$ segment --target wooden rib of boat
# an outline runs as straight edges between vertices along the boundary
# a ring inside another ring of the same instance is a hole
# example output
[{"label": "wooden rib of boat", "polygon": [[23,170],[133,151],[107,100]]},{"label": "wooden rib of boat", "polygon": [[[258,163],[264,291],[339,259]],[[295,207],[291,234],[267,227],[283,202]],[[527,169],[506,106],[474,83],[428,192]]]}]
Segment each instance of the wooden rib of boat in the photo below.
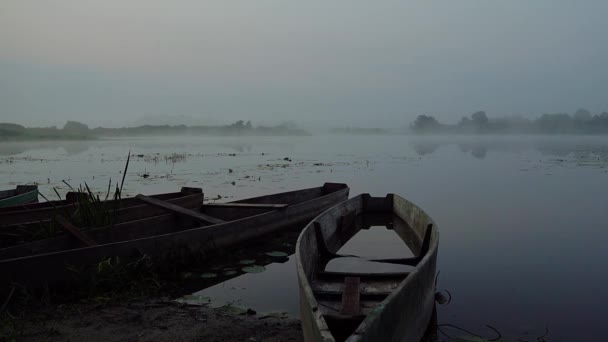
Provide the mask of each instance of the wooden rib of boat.
[{"label": "wooden rib of boat", "polygon": [[[88,194],[77,192],[69,192],[64,200],[35,203],[35,204],[6,207],[0,209],[0,231],[4,229],[4,226],[20,225],[27,226],[28,223],[36,223],[45,222],[50,220],[59,213],[63,215],[71,215],[78,208],[80,199]],[[132,197],[115,200],[102,201],[104,207],[113,210],[125,209],[131,207],[141,206],[142,202]],[[198,188],[183,187],[180,192],[167,193],[150,196],[157,199],[168,201],[188,196],[194,194],[202,194],[202,189]]]},{"label": "wooden rib of boat", "polygon": [[345,184],[327,183],[320,187],[282,193],[226,203],[213,203],[205,204],[194,210],[172,205],[165,201],[139,195],[134,198],[140,201],[163,209],[166,214],[79,232],[87,237],[84,241],[72,235],[66,235],[0,250],[0,273],[4,281],[33,286],[51,285],[66,285],[72,279],[74,267],[93,265],[110,257],[130,258],[145,255],[149,256],[159,265],[168,262],[174,264],[186,260],[203,257],[224,248],[297,224],[303,224],[321,212],[348,198],[349,189]]},{"label": "wooden rib of boat", "polygon": [[0,191],[0,208],[23,205],[38,202],[38,187],[35,185],[18,185],[15,189]]},{"label": "wooden rib of boat", "polygon": [[[337,205],[315,218],[301,233],[296,246],[296,261],[300,292],[301,318],[305,341],[395,341],[418,342],[423,337],[434,309],[435,273],[439,234],[433,220],[419,207],[397,195],[390,194],[382,199],[363,194]],[[324,268],[331,259],[342,257],[336,252],[365,225],[366,218],[377,214],[397,216],[403,224],[392,228],[404,242],[404,248],[409,247],[416,257],[400,259],[368,260],[384,264],[408,265],[411,271],[387,273],[329,272]]]}]

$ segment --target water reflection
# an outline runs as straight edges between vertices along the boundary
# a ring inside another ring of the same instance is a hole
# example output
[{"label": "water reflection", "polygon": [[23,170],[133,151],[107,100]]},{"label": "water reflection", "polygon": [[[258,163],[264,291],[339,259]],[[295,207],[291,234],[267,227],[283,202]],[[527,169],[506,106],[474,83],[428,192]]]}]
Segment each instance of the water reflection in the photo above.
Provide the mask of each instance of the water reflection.
[{"label": "water reflection", "polygon": [[299,297],[294,256],[296,240],[303,226],[299,225],[259,239],[248,241],[246,245],[231,250],[222,255],[218,255],[208,260],[201,267],[192,269],[184,273],[188,278],[184,286],[197,298],[208,298],[213,306],[218,307],[228,305],[254,309],[259,312],[285,312],[295,316],[299,316]]},{"label": "water reflection", "polygon": [[91,146],[90,142],[84,141],[47,141],[41,142],[35,141],[37,142],[5,142],[0,145],[0,155],[16,155],[28,152],[34,150],[56,150],[61,149],[69,156],[78,154],[87,151]]},{"label": "water reflection", "polygon": [[608,138],[604,137],[517,137],[465,137],[458,136],[454,137],[412,137],[409,142],[411,147],[418,155],[423,156],[432,154],[440,150],[445,147],[453,146],[457,146],[462,153],[469,154],[475,158],[482,160],[486,158],[489,153],[497,152],[504,153],[521,153],[529,151],[535,151],[544,156],[554,156],[558,157],[573,156],[578,156],[581,154],[593,154],[601,158],[608,158]]}]

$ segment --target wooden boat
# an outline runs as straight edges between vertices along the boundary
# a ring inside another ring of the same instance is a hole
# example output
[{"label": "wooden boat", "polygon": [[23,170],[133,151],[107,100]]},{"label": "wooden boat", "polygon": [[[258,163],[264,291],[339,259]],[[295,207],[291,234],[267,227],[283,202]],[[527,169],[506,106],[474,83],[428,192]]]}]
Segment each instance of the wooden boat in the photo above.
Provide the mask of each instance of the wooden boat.
[{"label": "wooden boat", "polygon": [[167,214],[122,223],[86,231],[73,227],[74,237],[66,235],[16,246],[0,250],[0,272],[2,280],[36,287],[46,285],[66,285],[73,277],[75,268],[90,266],[111,257],[129,258],[144,255],[151,257],[159,267],[168,262],[172,265],[196,258],[204,257],[211,253],[296,224],[303,224],[321,212],[348,198],[349,189],[345,184],[327,183],[320,187],[282,193],[226,203],[208,203],[195,210],[180,207],[155,198],[139,195],[135,197],[138,201],[164,209]]},{"label": "wooden boat", "polygon": [[[25,225],[29,223],[38,223],[50,220],[59,213],[63,215],[69,215],[77,210],[80,201],[82,197],[87,197],[87,194],[79,192],[68,192],[65,200],[50,201],[24,205],[20,205],[0,208],[0,232],[3,226],[18,225],[18,224]],[[111,200],[103,201],[103,206],[112,210],[118,210],[142,205],[141,201],[138,200],[133,197],[129,197],[117,200]],[[167,193],[150,196],[164,201],[185,197],[194,194],[202,194],[202,190],[198,188],[183,187],[179,192]]]},{"label": "wooden boat", "polygon": [[[396,341],[419,342],[427,327],[434,308],[435,272],[439,236],[433,220],[416,205],[396,195],[390,194],[383,198],[372,197],[368,194],[363,194],[337,205],[317,217],[302,231],[296,246],[296,261],[300,290],[301,318],[305,341]],[[331,259],[343,257],[336,254],[343,245],[361,229],[373,224],[367,220],[390,215],[398,223],[391,227],[404,242],[404,248],[409,247],[415,257],[402,259],[391,259],[369,260],[377,265],[409,265],[411,271],[386,273],[332,272],[324,270]]]},{"label": "wooden boat", "polygon": [[18,185],[15,189],[9,190],[0,191],[0,208],[21,205],[38,202],[38,187],[35,185]]},{"label": "wooden boat", "polygon": [[[38,207],[37,209],[12,211],[0,213],[0,222],[29,221],[24,223],[15,223],[7,225],[0,224],[0,249],[26,242],[56,235],[62,231],[70,233],[70,227],[64,224],[77,210],[84,203],[77,199],[84,195],[83,201],[87,201],[86,194],[73,192],[67,195],[67,201],[57,201],[59,205],[48,207]],[[95,216],[103,217],[102,221],[113,224],[117,224],[159,215],[166,213],[164,209],[143,202],[134,197],[117,200],[111,200],[93,204],[98,206]],[[201,188],[182,187],[179,192],[152,195],[151,198],[165,201],[168,203],[189,209],[198,209],[203,201],[204,195]],[[30,217],[49,218],[44,220],[34,221],[27,218]]]}]

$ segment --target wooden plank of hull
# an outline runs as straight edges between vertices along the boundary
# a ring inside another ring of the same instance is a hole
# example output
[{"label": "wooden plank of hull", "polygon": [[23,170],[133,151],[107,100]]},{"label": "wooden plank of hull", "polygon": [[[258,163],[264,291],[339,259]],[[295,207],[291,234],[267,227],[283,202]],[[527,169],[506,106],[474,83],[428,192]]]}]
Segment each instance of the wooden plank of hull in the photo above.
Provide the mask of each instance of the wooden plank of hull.
[{"label": "wooden plank of hull", "polygon": [[[49,220],[59,212],[65,215],[73,213],[79,204],[64,200],[61,201],[54,201],[35,204],[28,206],[21,206],[0,208],[0,226],[5,226],[17,224],[21,224],[31,222],[37,222]],[[201,188],[183,188],[183,191],[172,193],[153,195],[151,197],[165,201],[178,198],[196,194],[202,194]],[[104,205],[112,208],[121,209],[142,205],[139,201],[134,198],[126,198],[119,200],[109,200],[104,202]]]},{"label": "wooden plank of hull", "polygon": [[[345,233],[352,236],[352,232],[343,232],[340,223],[346,213],[354,212],[358,215],[363,212],[383,212],[395,214],[409,224],[421,240],[428,225],[434,225],[433,221],[419,208],[410,202],[396,195],[389,195],[384,198],[374,198],[367,195],[361,195],[340,204],[320,215],[304,229],[299,238],[296,248],[296,261],[300,292],[301,318],[305,341],[328,341],[345,340],[350,342],[367,341],[395,341],[418,342],[423,335],[433,312],[435,287],[434,283],[438,242],[438,233],[436,229],[432,230],[428,252],[422,257],[414,270],[401,278],[387,278],[366,279],[366,275],[361,275],[361,308],[364,319],[359,315],[352,315],[350,320],[343,316],[336,316],[340,309],[340,300],[334,293],[345,290],[337,278],[314,278],[324,263],[318,258],[322,253],[316,249],[321,245],[317,240],[319,237],[314,228],[316,221],[322,228],[322,236],[329,251],[335,253],[346,240],[338,234]],[[331,333],[343,325],[350,331],[350,335],[336,337]],[[320,296],[319,300],[315,296],[315,292]]]},{"label": "wooden plank of hull", "polygon": [[72,224],[63,217],[61,216],[57,216],[56,219],[60,224],[64,230],[68,232],[77,239],[84,245],[89,247],[99,245],[95,241],[90,238],[80,231],[80,229]]},{"label": "wooden plank of hull", "polygon": [[248,203],[209,203],[204,205],[205,207],[212,208],[235,208],[242,209],[240,208],[255,209],[262,209],[273,210],[280,209],[284,208],[288,206],[288,204],[270,204]]},{"label": "wooden plank of hull", "polygon": [[65,265],[90,265],[110,257],[134,257],[145,253],[159,263],[166,261],[176,262],[194,255],[202,255],[264,235],[292,225],[304,223],[320,212],[348,198],[348,187],[344,186],[340,190],[298,203],[281,210],[277,210],[229,222],[132,240],[109,243],[93,247],[82,248],[0,261],[0,272],[4,281],[34,286],[43,286],[43,282],[51,286],[63,285],[71,279],[71,273]]},{"label": "wooden plank of hull", "polygon": [[[115,223],[119,223],[137,220],[147,217],[162,215],[166,213],[164,209],[140,203],[139,205],[118,209],[112,212],[113,217],[112,220]],[[49,221],[43,221],[41,222],[34,222],[9,225],[0,227],[0,231],[4,233],[10,233],[19,234],[25,232],[35,233],[42,225],[51,223]],[[193,194],[166,200],[167,202],[181,207],[194,209],[199,208],[203,200],[203,193],[199,194]]]},{"label": "wooden plank of hull", "polygon": [[164,210],[171,212],[175,214],[192,218],[200,221],[209,223],[214,224],[218,224],[226,222],[216,218],[202,213],[191,210],[163,201],[149,197],[141,195],[137,195],[136,198],[148,204],[159,207]]},{"label": "wooden plank of hull", "polygon": [[342,300],[340,313],[344,315],[354,316],[355,315],[359,315],[360,311],[360,277],[344,277],[344,287],[342,296]]}]

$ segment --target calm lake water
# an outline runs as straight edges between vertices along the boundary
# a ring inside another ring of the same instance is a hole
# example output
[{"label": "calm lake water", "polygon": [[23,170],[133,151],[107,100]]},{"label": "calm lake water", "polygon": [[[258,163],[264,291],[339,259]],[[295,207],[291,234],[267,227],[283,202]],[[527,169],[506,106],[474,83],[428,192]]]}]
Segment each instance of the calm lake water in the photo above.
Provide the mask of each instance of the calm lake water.
[{"label": "calm lake water", "polygon": [[[399,194],[423,207],[437,222],[441,235],[438,264],[440,288],[449,290],[453,296],[452,304],[438,309],[438,322],[453,324],[490,337],[493,333],[484,326],[488,323],[509,337],[534,341],[549,329],[548,341],[595,341],[604,339],[603,323],[608,314],[608,272],[604,264],[608,256],[608,137],[463,137],[417,138],[401,136],[314,136],[248,138],[226,137],[173,137],[105,140],[86,142],[26,142],[0,144],[0,188],[10,188],[16,184],[38,182],[45,197],[56,198],[53,187],[63,193],[68,189],[63,180],[75,187],[85,182],[99,191],[106,189],[109,181],[120,181],[129,149],[132,156],[125,182],[125,190],[128,194],[176,191],[182,186],[202,187],[207,197],[230,200],[320,185],[324,182],[345,182],[351,186],[351,194],[368,193],[378,196],[391,192]],[[298,299],[295,269],[291,255],[289,260],[268,264],[265,272],[237,277],[206,290],[208,295],[241,302],[260,311],[284,311],[297,314]],[[369,230],[370,238],[382,239],[382,234]]]}]

